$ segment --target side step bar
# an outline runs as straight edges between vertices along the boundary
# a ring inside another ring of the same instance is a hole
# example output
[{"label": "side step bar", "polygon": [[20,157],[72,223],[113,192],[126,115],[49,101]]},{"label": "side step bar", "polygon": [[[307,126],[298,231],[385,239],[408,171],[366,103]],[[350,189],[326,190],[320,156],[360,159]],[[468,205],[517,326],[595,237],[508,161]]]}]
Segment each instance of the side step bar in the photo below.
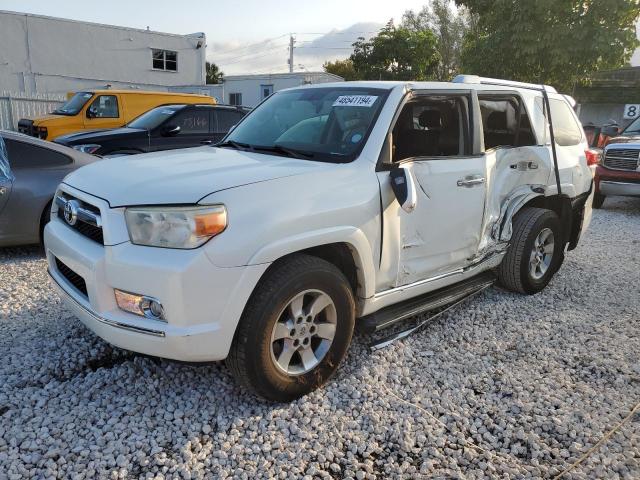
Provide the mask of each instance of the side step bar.
[{"label": "side step bar", "polygon": [[387,307],[362,318],[358,322],[359,328],[368,333],[373,333],[392,326],[397,323],[422,313],[438,309],[455,302],[489,287],[495,283],[496,279],[490,272],[486,272],[461,282]]}]

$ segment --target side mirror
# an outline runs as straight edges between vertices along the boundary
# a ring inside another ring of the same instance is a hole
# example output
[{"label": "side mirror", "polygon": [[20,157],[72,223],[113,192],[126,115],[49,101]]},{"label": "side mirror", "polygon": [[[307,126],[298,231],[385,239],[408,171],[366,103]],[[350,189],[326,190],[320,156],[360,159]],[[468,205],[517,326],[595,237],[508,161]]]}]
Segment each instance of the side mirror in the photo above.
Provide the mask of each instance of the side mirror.
[{"label": "side mirror", "polygon": [[601,134],[610,137],[614,137],[618,135],[620,131],[619,127],[616,125],[608,125],[601,128]]},{"label": "side mirror", "polygon": [[402,166],[390,170],[390,176],[391,186],[397,200],[401,207],[405,212],[410,213],[415,210],[417,200],[417,196],[415,182],[410,170]]},{"label": "side mirror", "polygon": [[165,136],[174,136],[178,134],[181,130],[180,126],[169,124],[171,125],[166,125],[162,130],[162,135]]},{"label": "side mirror", "polygon": [[96,118],[97,116],[97,108],[92,106],[87,109],[86,114],[87,118]]}]

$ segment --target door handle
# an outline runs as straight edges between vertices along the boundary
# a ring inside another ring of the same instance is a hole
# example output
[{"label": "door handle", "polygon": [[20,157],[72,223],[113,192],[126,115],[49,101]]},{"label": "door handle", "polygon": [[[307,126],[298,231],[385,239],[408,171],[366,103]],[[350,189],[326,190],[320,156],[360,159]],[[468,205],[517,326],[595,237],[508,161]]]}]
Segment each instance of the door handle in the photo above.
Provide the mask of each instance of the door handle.
[{"label": "door handle", "polygon": [[480,175],[469,175],[457,181],[457,186],[461,187],[470,188],[476,186],[483,185],[485,182],[485,178]]},{"label": "door handle", "polygon": [[203,145],[211,145],[213,142],[213,140],[202,140],[200,143]]}]

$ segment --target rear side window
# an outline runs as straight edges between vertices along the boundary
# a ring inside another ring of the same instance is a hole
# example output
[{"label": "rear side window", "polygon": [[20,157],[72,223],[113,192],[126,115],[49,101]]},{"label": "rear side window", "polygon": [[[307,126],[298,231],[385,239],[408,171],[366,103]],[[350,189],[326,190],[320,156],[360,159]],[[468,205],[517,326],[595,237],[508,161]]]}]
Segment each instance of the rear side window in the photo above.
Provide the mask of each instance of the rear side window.
[{"label": "rear side window", "polygon": [[567,146],[578,145],[582,138],[582,130],[574,117],[572,109],[565,101],[556,99],[549,99],[555,139],[556,143],[560,146]]},{"label": "rear side window", "polygon": [[244,115],[241,112],[229,110],[215,110],[215,114],[217,123],[216,129],[217,133],[224,133],[228,132],[231,128],[241,120]]},{"label": "rear side window", "polygon": [[9,160],[12,170],[17,171],[27,169],[57,167],[72,164],[71,158],[63,154],[53,150],[18,141],[11,139],[5,139],[6,146]]},{"label": "rear side window", "polygon": [[485,150],[501,147],[518,147],[536,145],[536,140],[531,127],[531,122],[522,102],[517,96],[493,95],[479,95],[479,102],[482,119]]}]

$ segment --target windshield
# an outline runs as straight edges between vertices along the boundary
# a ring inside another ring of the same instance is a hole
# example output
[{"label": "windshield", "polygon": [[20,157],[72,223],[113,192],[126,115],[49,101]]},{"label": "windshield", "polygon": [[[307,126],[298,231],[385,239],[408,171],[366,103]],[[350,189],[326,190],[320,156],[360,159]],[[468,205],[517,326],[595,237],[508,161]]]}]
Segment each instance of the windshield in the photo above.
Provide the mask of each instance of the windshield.
[{"label": "windshield", "polygon": [[318,87],[279,92],[268,99],[247,116],[225,139],[221,146],[232,146],[314,160],[342,162],[353,160],[361,150],[388,94],[387,90],[381,89],[346,87]]},{"label": "windshield", "polygon": [[135,119],[126,126],[139,129],[151,130],[157,127],[178,111],[185,107],[185,105],[168,105],[155,108],[146,112]]},{"label": "windshield", "polygon": [[8,157],[8,153],[2,136],[0,136],[0,180],[7,180],[12,181],[14,178],[11,171],[9,162]]},{"label": "windshield", "polygon": [[622,133],[639,133],[640,131],[640,117],[638,117],[630,124],[626,127]]},{"label": "windshield", "polygon": [[61,107],[53,111],[54,114],[69,115],[69,116],[76,115],[93,95],[91,92],[78,92]]}]

